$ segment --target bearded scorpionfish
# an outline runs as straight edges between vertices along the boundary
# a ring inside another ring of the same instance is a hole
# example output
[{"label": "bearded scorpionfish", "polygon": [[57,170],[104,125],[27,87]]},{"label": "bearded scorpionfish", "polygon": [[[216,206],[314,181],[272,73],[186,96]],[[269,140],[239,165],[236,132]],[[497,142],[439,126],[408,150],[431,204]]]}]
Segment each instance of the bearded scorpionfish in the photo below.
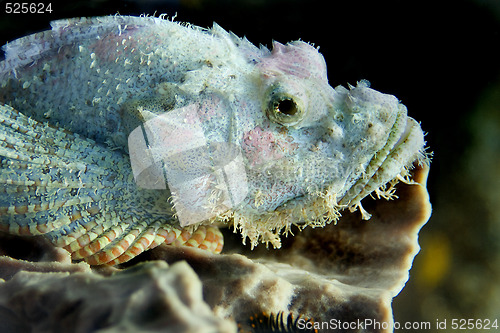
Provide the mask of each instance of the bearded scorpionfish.
[{"label": "bearded scorpionfish", "polygon": [[66,248],[75,260],[84,260],[93,265],[122,263],[162,243],[192,246],[218,253],[222,250],[223,239],[217,225],[229,224],[254,246],[261,242],[280,248],[280,234],[290,232],[291,226],[322,226],[338,219],[343,209],[359,210],[365,220],[371,215],[361,207],[361,199],[372,193],[389,199],[394,197],[394,185],[399,181],[412,182],[409,171],[414,163],[428,163],[423,132],[415,120],[407,116],[407,109],[396,97],[374,91],[365,80],[354,86],[332,88],[328,83],[324,58],[313,45],[300,41],[283,44],[274,41],[271,49],[256,46],[216,25],[208,30],[162,18],[111,16],[105,17],[71,19],[52,22],[52,29],[21,38],[4,46],[5,57],[0,66],[0,231],[18,235],[44,235],[56,246]]}]

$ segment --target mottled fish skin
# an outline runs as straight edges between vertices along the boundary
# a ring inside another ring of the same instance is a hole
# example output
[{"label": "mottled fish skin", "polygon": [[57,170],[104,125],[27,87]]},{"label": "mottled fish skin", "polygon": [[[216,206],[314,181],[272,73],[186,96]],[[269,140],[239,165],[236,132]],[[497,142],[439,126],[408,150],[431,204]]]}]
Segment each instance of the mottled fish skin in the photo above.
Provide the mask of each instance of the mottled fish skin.
[{"label": "mottled fish skin", "polygon": [[[342,209],[359,210],[367,220],[370,215],[361,208],[361,199],[374,192],[386,198],[394,197],[394,185],[400,180],[411,183],[408,171],[414,162],[429,163],[424,148],[424,136],[419,124],[407,115],[406,107],[393,96],[374,91],[365,80],[355,86],[333,88],[328,84],[325,60],[312,45],[299,41],[287,44],[273,43],[273,48],[258,47],[216,26],[208,30],[159,18],[114,16],[53,21],[51,30],[21,38],[4,46],[5,60],[0,63],[0,164],[0,228],[16,235],[45,234],[55,245],[67,248],[75,259],[83,259],[93,264],[114,264],[126,261],[141,252],[163,242],[190,245],[220,252],[223,244],[221,233],[210,223],[231,222],[254,247],[260,241],[280,247],[279,233],[288,231],[292,224],[320,226],[337,220]],[[151,172],[145,181],[138,170]],[[148,169],[146,154],[156,167]]]}]

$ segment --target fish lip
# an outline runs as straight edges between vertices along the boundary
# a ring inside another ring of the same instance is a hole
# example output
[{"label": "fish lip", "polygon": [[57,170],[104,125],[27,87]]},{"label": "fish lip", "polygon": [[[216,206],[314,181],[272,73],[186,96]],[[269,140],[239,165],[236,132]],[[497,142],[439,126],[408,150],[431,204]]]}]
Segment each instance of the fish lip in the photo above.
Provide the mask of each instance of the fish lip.
[{"label": "fish lip", "polygon": [[414,119],[410,117],[406,117],[407,122],[406,120],[405,130],[404,130],[399,138],[399,140],[395,143],[393,147],[390,151],[388,155],[388,156],[405,140],[409,137],[411,131],[414,127],[414,124],[410,121]]},{"label": "fish lip", "polygon": [[[353,210],[360,205],[360,201],[374,191],[394,179],[403,171],[388,178],[378,179],[380,176],[379,170],[385,170],[382,168],[388,160],[403,143],[404,145],[415,127],[415,122],[412,118],[407,116],[406,108],[400,103],[400,109],[391,129],[389,132],[389,137],[386,145],[374,153],[370,161],[367,165],[363,173],[361,173],[353,185],[346,189],[342,198],[338,201],[338,205],[344,208],[348,207]],[[402,126],[405,126],[403,131],[397,136],[391,137],[391,135],[398,133]],[[365,189],[373,187],[374,182],[379,184],[370,190]]]}]

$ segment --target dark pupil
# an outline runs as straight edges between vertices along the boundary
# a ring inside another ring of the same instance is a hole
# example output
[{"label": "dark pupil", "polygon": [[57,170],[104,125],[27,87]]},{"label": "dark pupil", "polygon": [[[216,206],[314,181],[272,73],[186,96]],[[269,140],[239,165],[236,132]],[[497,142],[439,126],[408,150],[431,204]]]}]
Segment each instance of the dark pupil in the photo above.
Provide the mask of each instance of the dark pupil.
[{"label": "dark pupil", "polygon": [[289,99],[285,99],[280,101],[279,102],[276,106],[276,111],[289,116],[293,116],[297,112],[297,108],[295,103],[291,100]]}]

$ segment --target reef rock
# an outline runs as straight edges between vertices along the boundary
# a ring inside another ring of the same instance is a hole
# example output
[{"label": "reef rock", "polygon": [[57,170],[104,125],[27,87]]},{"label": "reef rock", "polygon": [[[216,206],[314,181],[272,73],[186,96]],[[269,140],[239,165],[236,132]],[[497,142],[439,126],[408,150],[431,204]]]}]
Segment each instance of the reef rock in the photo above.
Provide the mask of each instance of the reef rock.
[{"label": "reef rock", "polygon": [[0,293],[1,310],[0,315],[0,331],[5,332],[168,332],[235,332],[235,326],[233,322],[214,316],[208,305],[202,299],[202,283],[186,262],[179,262],[169,267],[165,262],[157,261],[135,266],[106,277],[90,272],[78,272],[71,274],[67,272],[46,273],[21,271],[8,281],[3,283]]}]

